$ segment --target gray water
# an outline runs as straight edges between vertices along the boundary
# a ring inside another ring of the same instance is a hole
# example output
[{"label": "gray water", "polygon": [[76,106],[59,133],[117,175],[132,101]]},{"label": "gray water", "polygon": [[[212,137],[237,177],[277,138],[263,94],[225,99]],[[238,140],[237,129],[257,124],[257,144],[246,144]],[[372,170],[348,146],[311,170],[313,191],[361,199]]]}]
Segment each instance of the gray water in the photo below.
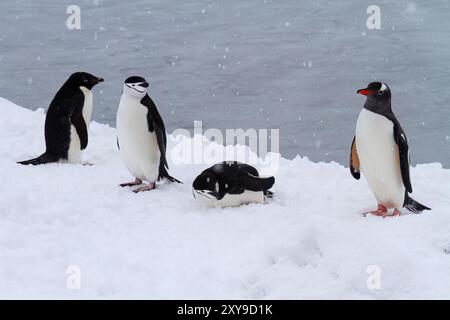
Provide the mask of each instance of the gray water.
[{"label": "gray water", "polygon": [[[280,152],[289,159],[298,154],[316,161],[336,161],[346,164],[357,117],[365,99],[354,92],[374,80],[386,81],[393,93],[393,109],[409,137],[412,163],[440,162],[450,167],[450,2],[446,0],[424,1],[377,1],[382,13],[381,30],[368,30],[366,26],[366,9],[374,1],[348,0],[341,1],[325,0],[312,1],[238,0],[216,1],[186,0],[123,1],[119,0],[19,1],[1,0],[0,7],[0,96],[31,109],[46,108],[59,87],[72,72],[82,70],[104,77],[106,81],[94,90],[94,120],[114,126],[115,116],[123,81],[128,75],[142,75],[151,81],[150,94],[156,103],[170,132],[177,128],[193,128],[194,120],[203,120],[203,128],[280,128]],[[66,7],[72,3],[81,7],[81,30],[67,30],[66,25]]]}]

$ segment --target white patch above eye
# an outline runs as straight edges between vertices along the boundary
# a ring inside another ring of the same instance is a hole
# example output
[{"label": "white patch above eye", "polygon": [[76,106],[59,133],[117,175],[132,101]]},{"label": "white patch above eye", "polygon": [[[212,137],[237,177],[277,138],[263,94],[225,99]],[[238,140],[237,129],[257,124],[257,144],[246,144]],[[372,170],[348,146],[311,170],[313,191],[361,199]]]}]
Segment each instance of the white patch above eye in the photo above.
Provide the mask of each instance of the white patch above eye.
[{"label": "white patch above eye", "polygon": [[207,184],[208,183],[210,182],[210,178],[208,176],[206,179]]},{"label": "white patch above eye", "polygon": [[379,91],[378,92],[379,95],[382,95],[387,88],[386,84],[382,83],[381,82],[381,87]]},{"label": "white patch above eye", "polygon": [[225,184],[225,188],[227,189],[228,188],[228,184]]}]

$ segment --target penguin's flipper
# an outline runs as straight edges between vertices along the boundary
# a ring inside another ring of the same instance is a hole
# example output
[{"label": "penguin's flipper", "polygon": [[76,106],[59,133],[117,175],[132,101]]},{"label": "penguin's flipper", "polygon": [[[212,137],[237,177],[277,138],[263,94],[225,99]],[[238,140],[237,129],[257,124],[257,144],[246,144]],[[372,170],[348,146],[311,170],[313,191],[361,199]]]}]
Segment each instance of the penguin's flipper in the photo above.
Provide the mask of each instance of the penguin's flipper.
[{"label": "penguin's flipper", "polygon": [[77,112],[79,113],[74,113],[71,118],[71,121],[75,128],[79,137],[81,150],[83,150],[87,147],[88,143],[88,134],[87,127],[81,112]]},{"label": "penguin's flipper", "polygon": [[400,125],[398,121],[395,117],[391,119],[394,123],[394,139],[398,146],[399,150],[399,157],[400,167],[402,178],[402,180],[406,190],[410,193],[412,193],[412,187],[410,179],[410,175],[409,168],[410,170],[409,152],[409,148],[406,136]]},{"label": "penguin's flipper", "polygon": [[164,166],[164,167],[168,169],[169,168],[166,156],[166,134],[165,129],[158,126],[155,126],[156,135],[160,152],[160,161]]},{"label": "penguin's flipper", "polygon": [[48,163],[57,162],[58,160],[57,158],[47,154],[48,153],[45,153],[40,156],[36,158],[24,161],[17,162],[18,164],[27,165],[39,165]]},{"label": "penguin's flipper", "polygon": [[152,99],[147,95],[141,99],[141,104],[148,108],[147,118],[148,130],[151,132],[155,132],[160,153],[160,158],[159,173],[158,180],[163,179],[173,182],[182,183],[182,182],[175,178],[169,175],[167,169],[169,168],[166,156],[167,138],[164,123]]},{"label": "penguin's flipper", "polygon": [[349,163],[350,171],[353,177],[358,180],[360,179],[360,163],[356,147],[355,138],[357,137],[354,137],[351,146],[351,150],[349,159]]},{"label": "penguin's flipper", "polygon": [[141,104],[148,108],[147,119],[148,128],[150,132],[155,132],[157,139],[158,146],[160,150],[161,157],[160,157],[163,164],[168,169],[168,162],[167,164],[166,154],[167,140],[164,122],[163,121],[152,99],[147,94],[141,100]]},{"label": "penguin's flipper", "polygon": [[270,189],[274,184],[275,183],[275,179],[273,176],[269,177],[260,177],[252,175],[247,173],[244,173],[238,177],[241,186],[245,189],[252,191],[262,191]]}]

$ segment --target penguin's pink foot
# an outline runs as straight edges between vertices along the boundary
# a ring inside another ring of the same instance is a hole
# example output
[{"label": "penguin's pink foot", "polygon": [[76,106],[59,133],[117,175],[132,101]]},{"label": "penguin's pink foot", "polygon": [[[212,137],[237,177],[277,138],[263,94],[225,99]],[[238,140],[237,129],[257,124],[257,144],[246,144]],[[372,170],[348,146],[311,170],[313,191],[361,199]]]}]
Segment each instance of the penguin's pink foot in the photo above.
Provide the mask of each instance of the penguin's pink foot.
[{"label": "penguin's pink foot", "polygon": [[362,215],[367,216],[369,214],[370,214],[383,217],[384,218],[388,215],[387,212],[388,211],[386,207],[384,205],[380,204],[378,204],[378,206],[377,210],[366,212]]},{"label": "penguin's pink foot", "polygon": [[149,183],[149,184],[142,187],[138,188],[132,191],[135,193],[143,192],[145,191],[149,191],[155,189],[156,186],[155,183]]},{"label": "penguin's pink foot", "polygon": [[393,213],[392,216],[393,217],[402,215],[401,214],[400,210],[396,209],[398,208],[395,208]]},{"label": "penguin's pink foot", "polygon": [[401,214],[399,210],[395,208],[392,214],[391,215],[387,214],[387,212],[382,216],[383,218],[390,217],[396,217],[401,215],[399,214]]},{"label": "penguin's pink foot", "polygon": [[142,184],[142,180],[137,178],[136,178],[134,182],[132,182],[124,183],[120,184],[120,187],[134,186]]}]

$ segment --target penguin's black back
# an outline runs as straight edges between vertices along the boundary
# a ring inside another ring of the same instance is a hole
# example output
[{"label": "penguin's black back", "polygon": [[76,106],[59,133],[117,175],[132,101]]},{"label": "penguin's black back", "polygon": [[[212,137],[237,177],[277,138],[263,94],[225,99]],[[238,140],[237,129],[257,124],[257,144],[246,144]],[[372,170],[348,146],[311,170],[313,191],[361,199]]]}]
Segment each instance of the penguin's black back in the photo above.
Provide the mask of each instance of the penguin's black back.
[{"label": "penguin's black back", "polygon": [[71,123],[71,119],[74,114],[81,114],[84,102],[84,95],[81,90],[82,89],[72,87],[67,81],[58,91],[50,104],[45,121],[45,128],[46,154],[48,154],[59,159],[67,159],[70,142]]},{"label": "penguin's black back", "polygon": [[197,190],[211,190],[215,189],[216,181],[219,187],[215,192],[209,193],[218,199],[222,199],[225,194],[242,194],[245,190],[256,191],[262,191],[266,194],[268,194],[268,190],[272,187],[275,181],[274,177],[261,178],[256,168],[247,164],[234,161],[226,161],[214,165],[211,167],[203,171],[193,182],[193,188]]},{"label": "penguin's black back", "polygon": [[254,176],[259,176],[257,169],[250,165],[236,161],[225,161],[215,165],[208,169],[214,172],[222,172],[226,176],[234,176],[238,175],[242,172],[245,172]]}]

